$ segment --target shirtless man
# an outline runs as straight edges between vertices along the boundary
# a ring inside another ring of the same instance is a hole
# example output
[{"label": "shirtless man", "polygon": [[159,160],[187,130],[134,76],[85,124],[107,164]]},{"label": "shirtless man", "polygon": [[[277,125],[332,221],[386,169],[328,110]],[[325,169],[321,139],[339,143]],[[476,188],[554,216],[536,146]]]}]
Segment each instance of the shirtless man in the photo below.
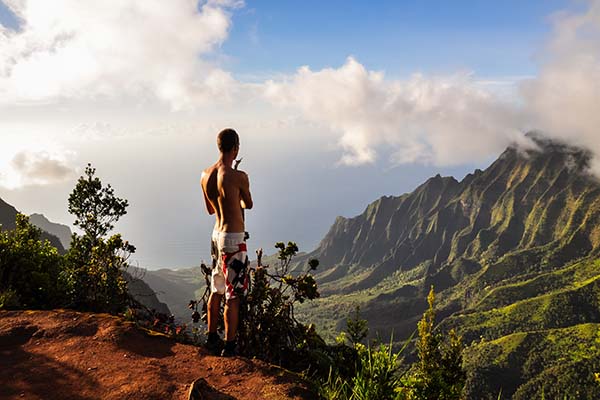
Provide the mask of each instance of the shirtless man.
[{"label": "shirtless man", "polygon": [[201,181],[207,211],[211,215],[215,215],[216,219],[212,237],[211,250],[213,258],[213,268],[211,280],[211,293],[208,304],[208,333],[207,348],[216,352],[221,342],[217,329],[221,300],[225,295],[225,331],[226,341],[221,356],[235,356],[236,336],[238,325],[240,296],[245,295],[248,287],[247,265],[248,261],[247,254],[243,209],[252,209],[253,203],[250,192],[248,175],[244,172],[231,167],[239,152],[239,135],[232,129],[225,129],[218,134],[217,143],[220,153],[220,158],[215,164],[203,171]]}]

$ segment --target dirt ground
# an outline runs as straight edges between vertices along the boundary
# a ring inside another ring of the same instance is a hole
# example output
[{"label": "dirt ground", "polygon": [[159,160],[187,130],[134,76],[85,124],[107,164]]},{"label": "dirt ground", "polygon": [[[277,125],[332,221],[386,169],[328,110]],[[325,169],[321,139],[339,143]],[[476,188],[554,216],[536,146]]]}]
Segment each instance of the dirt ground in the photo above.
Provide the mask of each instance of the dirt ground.
[{"label": "dirt ground", "polygon": [[107,399],[187,399],[190,385],[199,378],[201,399],[312,399],[317,398],[299,377],[289,372],[257,360],[250,360],[239,357],[223,358],[208,355],[204,349],[178,343],[162,335],[150,335],[127,322],[111,315],[82,313],[66,310],[46,311],[0,311],[0,399],[58,399],[62,400]]}]

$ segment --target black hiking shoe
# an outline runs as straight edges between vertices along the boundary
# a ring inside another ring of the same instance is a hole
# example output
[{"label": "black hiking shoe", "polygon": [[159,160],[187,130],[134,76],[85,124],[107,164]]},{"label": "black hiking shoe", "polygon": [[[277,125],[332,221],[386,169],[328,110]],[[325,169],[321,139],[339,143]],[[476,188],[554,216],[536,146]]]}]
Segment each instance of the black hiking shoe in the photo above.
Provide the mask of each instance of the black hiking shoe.
[{"label": "black hiking shoe", "polygon": [[232,357],[237,356],[236,346],[236,342],[234,341],[226,341],[223,349],[221,353],[221,357]]},{"label": "black hiking shoe", "polygon": [[209,333],[207,341],[206,341],[204,346],[208,351],[210,353],[213,355],[219,355],[224,346],[224,343],[222,339],[215,333]]}]

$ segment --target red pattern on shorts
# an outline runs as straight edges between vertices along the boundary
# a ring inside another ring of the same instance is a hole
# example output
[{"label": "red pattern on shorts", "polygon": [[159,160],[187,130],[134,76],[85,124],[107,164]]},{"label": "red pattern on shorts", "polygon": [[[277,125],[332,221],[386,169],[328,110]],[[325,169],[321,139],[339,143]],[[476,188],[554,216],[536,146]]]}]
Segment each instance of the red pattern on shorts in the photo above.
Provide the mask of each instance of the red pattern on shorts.
[{"label": "red pattern on shorts", "polygon": [[[222,256],[222,263],[221,267],[225,278],[226,290],[230,298],[234,298],[237,297],[236,289],[241,290],[244,295],[248,288],[248,274],[246,269],[247,265],[246,264],[241,272],[243,281],[240,286],[240,282],[234,282],[238,277],[238,273],[231,265],[236,261],[234,260],[241,261],[234,256],[242,252],[247,253],[247,247],[246,243],[240,243],[238,246],[238,251],[234,252],[225,252]],[[247,256],[242,263],[247,264]]]}]

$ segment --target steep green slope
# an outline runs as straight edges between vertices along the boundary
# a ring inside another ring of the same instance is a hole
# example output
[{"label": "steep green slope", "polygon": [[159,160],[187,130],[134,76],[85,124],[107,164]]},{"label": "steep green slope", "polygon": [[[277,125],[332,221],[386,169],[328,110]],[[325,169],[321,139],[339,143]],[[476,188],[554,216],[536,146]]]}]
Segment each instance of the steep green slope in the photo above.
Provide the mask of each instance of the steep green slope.
[{"label": "steep green slope", "polygon": [[[600,322],[600,273],[597,261],[588,263],[596,270],[594,276],[581,280],[567,281],[566,277],[576,269],[586,269],[585,263],[579,263],[567,269],[548,274],[520,283],[496,288],[492,298],[485,297],[477,306],[470,308],[464,313],[457,313],[447,318],[442,325],[446,329],[452,327],[460,330],[467,342],[481,338],[494,339],[520,331],[534,331],[573,326],[581,323]],[[540,288],[536,281],[540,279],[552,281],[551,285]],[[494,302],[498,297],[498,293],[513,294],[515,299],[512,303],[509,297],[501,297],[499,301]],[[494,303],[498,304],[509,303],[511,304],[497,308],[490,308]]]},{"label": "steep green slope", "polygon": [[[459,182],[452,178],[433,177],[411,193],[396,197],[384,197],[369,205],[362,214],[353,218],[338,218],[317,249],[305,256],[318,258],[323,268],[318,277],[324,296],[316,304],[303,306],[300,313],[323,324],[320,331],[330,338],[343,326],[345,317],[355,304],[360,304],[370,326],[372,336],[379,335],[385,338],[392,334],[399,342],[411,334],[426,305],[424,299],[432,284],[438,293],[440,329],[456,328],[463,335],[470,352],[465,365],[473,375],[482,370],[482,378],[502,381],[503,398],[541,397],[542,377],[563,382],[582,382],[581,390],[590,390],[590,375],[581,381],[582,367],[575,371],[576,364],[559,364],[560,352],[550,345],[552,336],[537,337],[544,331],[563,337],[561,348],[571,356],[568,338],[581,327],[600,322],[600,263],[595,260],[600,252],[600,183],[586,172],[591,155],[586,151],[530,135],[538,149],[524,150],[510,147],[484,171],[477,170]],[[495,346],[494,358],[471,356],[483,348],[480,340],[515,344],[520,337],[537,338],[543,348],[516,346]],[[470,379],[468,391],[470,399],[498,398],[490,382]],[[546,355],[545,362],[525,372],[518,368],[538,351]],[[513,371],[504,378],[483,373],[487,371]],[[594,339],[584,335],[581,342],[594,347]],[[506,368],[498,370],[498,359],[506,363]]]},{"label": "steep green slope", "polygon": [[465,363],[467,370],[467,398],[486,400],[497,400],[500,393],[501,399],[510,398],[517,400],[541,398],[542,392],[546,399],[593,399],[600,398],[600,385],[594,381],[594,372],[600,371],[600,323],[577,324],[568,328],[516,333],[491,341],[481,341],[471,346],[465,353]]},{"label": "steep green slope", "polygon": [[[524,152],[515,148],[509,148],[485,171],[476,171],[458,182],[453,178],[436,176],[430,179],[411,193],[396,197],[384,197],[369,205],[361,215],[349,219],[338,217],[318,248],[306,256],[318,258],[327,269],[323,272],[320,280],[326,293],[346,292],[373,287],[397,270],[408,270],[427,262],[426,275],[431,275],[448,265],[469,260],[469,271],[454,268],[453,279],[492,263],[508,253],[552,245],[550,262],[560,264],[596,250],[600,245],[600,187],[596,181],[584,173],[589,160],[589,154],[584,151],[537,138],[541,150]],[[349,275],[353,278],[340,281]]]}]

